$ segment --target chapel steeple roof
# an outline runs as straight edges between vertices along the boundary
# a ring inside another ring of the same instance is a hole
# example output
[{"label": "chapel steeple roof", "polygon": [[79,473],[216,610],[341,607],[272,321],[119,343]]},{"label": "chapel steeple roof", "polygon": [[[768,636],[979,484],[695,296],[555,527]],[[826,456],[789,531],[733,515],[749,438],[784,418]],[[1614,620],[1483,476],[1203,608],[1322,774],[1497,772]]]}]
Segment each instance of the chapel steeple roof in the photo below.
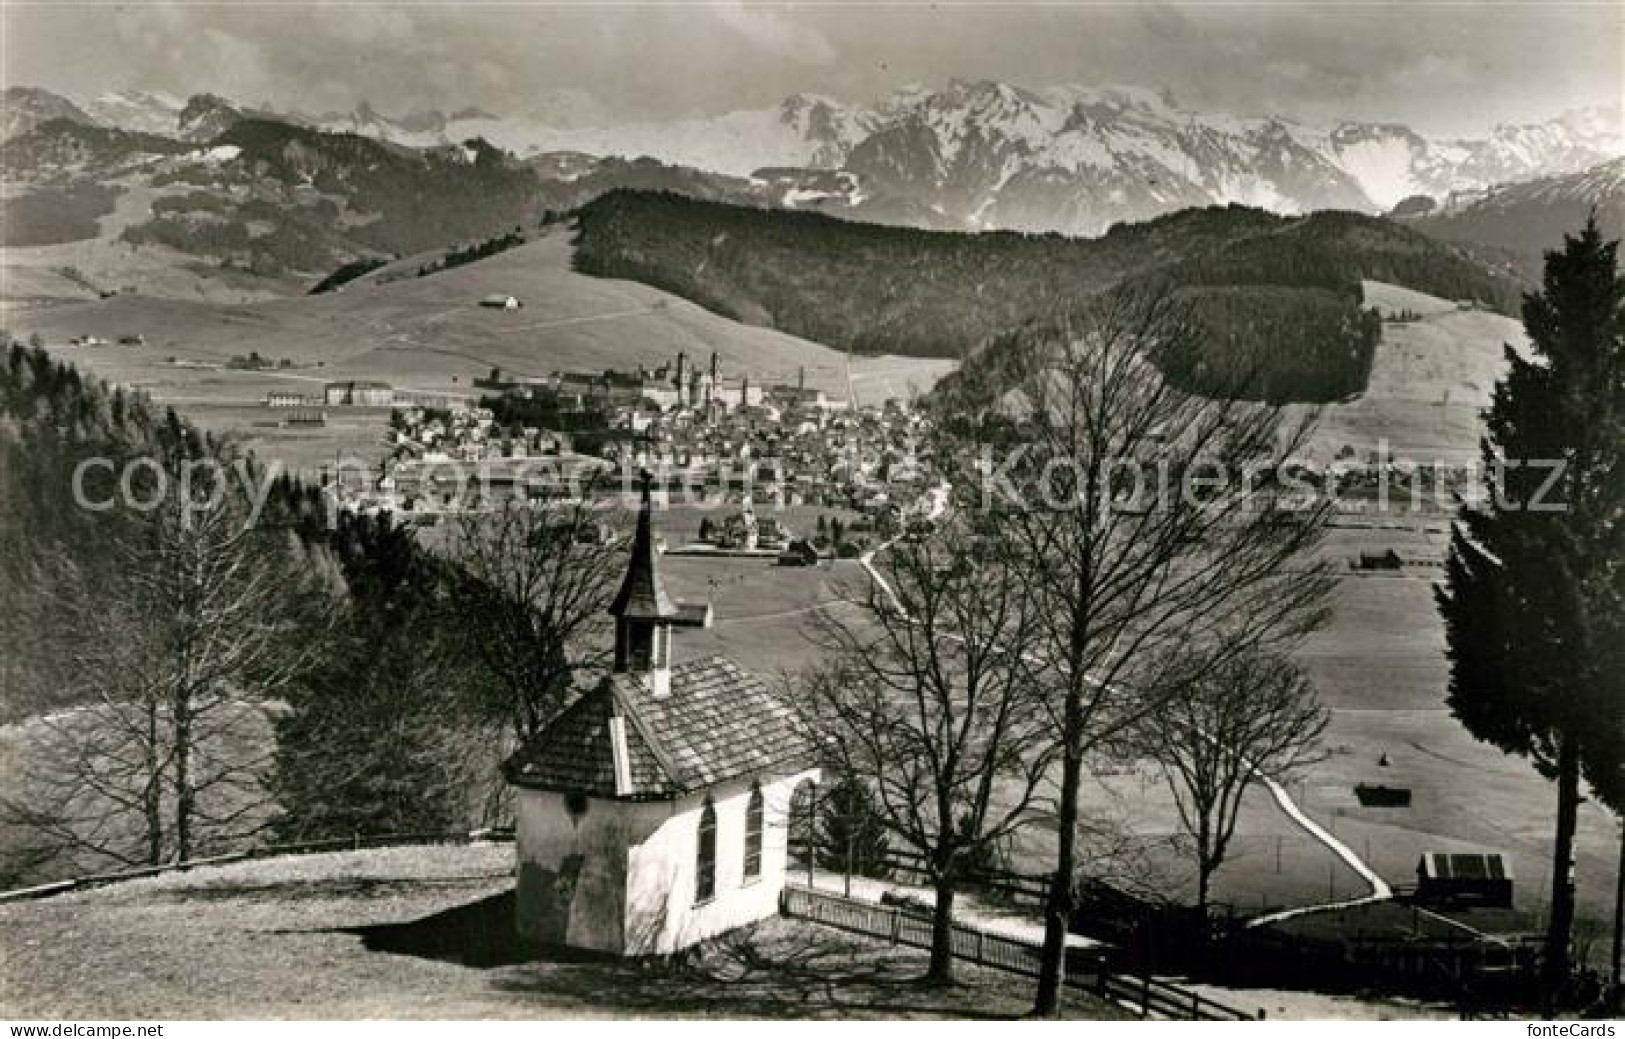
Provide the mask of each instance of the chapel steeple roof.
[{"label": "chapel steeple roof", "polygon": [[677,621],[684,616],[665,591],[659,575],[658,562],[653,543],[652,520],[652,476],[646,470],[642,475],[642,500],[627,571],[620,588],[608,611],[619,620],[634,621],[667,622]]}]

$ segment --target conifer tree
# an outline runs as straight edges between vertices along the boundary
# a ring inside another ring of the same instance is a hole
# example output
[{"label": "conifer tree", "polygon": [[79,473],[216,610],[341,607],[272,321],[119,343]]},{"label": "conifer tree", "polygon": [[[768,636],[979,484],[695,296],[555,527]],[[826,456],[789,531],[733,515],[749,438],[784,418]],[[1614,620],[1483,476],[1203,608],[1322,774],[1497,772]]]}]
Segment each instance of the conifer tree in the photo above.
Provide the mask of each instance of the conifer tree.
[{"label": "conifer tree", "polygon": [[1446,627],[1451,670],[1448,702],[1453,713],[1476,738],[1528,759],[1557,785],[1551,900],[1542,994],[1549,1012],[1567,980],[1574,913],[1573,853],[1582,774],[1599,775],[1618,766],[1617,720],[1625,706],[1625,618],[1625,287],[1616,266],[1616,243],[1605,243],[1594,222],[1547,257],[1542,290],[1526,296],[1522,314],[1534,355],[1526,359],[1508,349],[1508,373],[1497,386],[1487,417],[1482,453],[1491,478],[1487,501],[1464,509],[1452,538],[1445,583],[1436,594]]}]

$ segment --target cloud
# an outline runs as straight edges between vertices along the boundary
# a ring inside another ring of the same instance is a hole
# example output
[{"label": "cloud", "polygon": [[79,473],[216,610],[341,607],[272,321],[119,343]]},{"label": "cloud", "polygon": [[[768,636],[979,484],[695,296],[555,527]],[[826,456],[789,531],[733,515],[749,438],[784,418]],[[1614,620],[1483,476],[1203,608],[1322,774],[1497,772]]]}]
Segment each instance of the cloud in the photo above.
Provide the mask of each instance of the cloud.
[{"label": "cloud", "polygon": [[705,8],[715,19],[757,50],[773,56],[806,64],[827,65],[834,63],[837,57],[835,48],[821,31],[796,21],[787,8],[749,7],[736,0]]},{"label": "cloud", "polygon": [[1257,114],[1407,121],[1430,132],[1478,133],[1496,121],[1546,118],[1565,108],[1617,98],[1622,75],[1618,42],[1623,16],[1598,6],[1505,3],[1469,18],[1451,5],[1328,4],[1308,1],[1041,4],[1004,0],[965,4],[656,0],[631,4],[494,0],[457,5],[428,0],[305,3],[298,0],[140,0],[101,9],[66,4],[9,5],[0,0],[6,81],[41,85],[80,98],[127,86],[183,94],[205,90],[312,112],[346,109],[365,97],[386,112],[475,105],[503,115],[543,111],[564,123],[654,119],[771,105],[790,93],[810,90],[866,102],[912,80],[939,86],[951,77],[998,79],[1023,85],[1130,82],[1169,88],[1188,105]]}]

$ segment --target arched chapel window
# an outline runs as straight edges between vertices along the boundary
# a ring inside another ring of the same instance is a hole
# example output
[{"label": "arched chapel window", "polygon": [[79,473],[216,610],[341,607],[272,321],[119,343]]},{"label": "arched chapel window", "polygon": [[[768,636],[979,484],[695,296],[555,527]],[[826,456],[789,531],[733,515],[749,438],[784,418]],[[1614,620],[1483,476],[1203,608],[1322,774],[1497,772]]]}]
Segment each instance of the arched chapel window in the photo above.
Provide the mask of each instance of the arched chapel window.
[{"label": "arched chapel window", "polygon": [[763,840],[763,819],[764,811],[763,796],[759,785],[753,784],[748,802],[745,821],[744,862],[743,876],[747,881],[760,877]]},{"label": "arched chapel window", "polygon": [[716,887],[716,859],[717,825],[715,807],[708,797],[704,804],[699,821],[696,868],[696,903],[702,903],[714,898]]}]

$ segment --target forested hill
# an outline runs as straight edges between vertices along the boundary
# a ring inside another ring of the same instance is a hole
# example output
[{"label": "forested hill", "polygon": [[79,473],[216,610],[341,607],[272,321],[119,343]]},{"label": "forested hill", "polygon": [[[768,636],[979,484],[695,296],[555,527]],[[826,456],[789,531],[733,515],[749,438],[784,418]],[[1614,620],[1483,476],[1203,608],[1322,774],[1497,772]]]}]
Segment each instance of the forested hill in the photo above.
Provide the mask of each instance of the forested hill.
[{"label": "forested hill", "polygon": [[[419,547],[412,530],[388,515],[329,514],[320,490],[274,473],[139,394],[100,381],[0,333],[0,656],[0,758],[7,764],[7,788],[0,792],[0,889],[253,847],[268,839],[303,840],[367,833],[440,832],[489,824],[487,793],[508,720],[490,696],[494,673],[466,648],[489,631],[489,614],[449,610],[450,589],[473,587],[463,570]],[[218,496],[198,493],[181,520],[182,476],[209,472],[211,462],[230,467],[230,482]],[[201,594],[232,620],[229,640],[199,636],[214,623],[183,605]],[[265,509],[248,511],[249,482]],[[191,520],[209,514],[226,521],[206,526]],[[172,796],[188,782],[189,800]]]},{"label": "forested hill", "polygon": [[1122,285],[1159,280],[1186,298],[1209,334],[1209,356],[1180,378],[1194,390],[1216,392],[1242,368],[1258,374],[1244,395],[1273,400],[1331,401],[1363,389],[1379,329],[1360,308],[1359,281],[1373,278],[1511,313],[1519,298],[1515,283],[1445,245],[1385,220],[1338,211],[1288,218],[1240,205],[1187,210],[1140,224],[1120,225],[1096,240],[1050,234],[934,232],[847,222],[817,214],[740,207],[665,194],[616,191],[581,207],[577,266],[587,274],[636,280],[678,294],[738,321],[765,325],[853,351],[961,358],[975,371],[996,369],[996,359],[974,357],[984,343],[1040,314],[1053,303]]}]

